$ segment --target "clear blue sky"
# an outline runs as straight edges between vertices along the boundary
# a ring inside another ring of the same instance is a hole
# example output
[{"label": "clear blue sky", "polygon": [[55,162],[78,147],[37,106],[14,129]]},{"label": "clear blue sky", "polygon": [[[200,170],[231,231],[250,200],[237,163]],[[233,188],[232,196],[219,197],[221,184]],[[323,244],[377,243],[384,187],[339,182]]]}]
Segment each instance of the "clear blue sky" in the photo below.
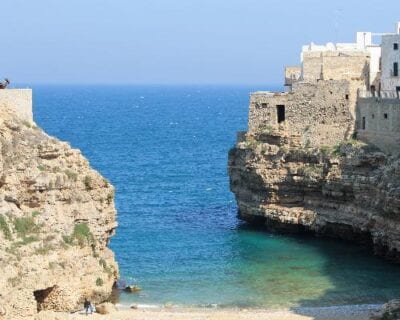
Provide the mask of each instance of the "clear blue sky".
[{"label": "clear blue sky", "polygon": [[284,65],[298,63],[301,45],[311,42],[353,41],[355,31],[393,31],[395,21],[400,20],[400,4],[399,0],[242,0],[2,0],[0,4],[1,43],[0,77],[8,76],[16,83],[88,83],[125,84],[281,84]]}]

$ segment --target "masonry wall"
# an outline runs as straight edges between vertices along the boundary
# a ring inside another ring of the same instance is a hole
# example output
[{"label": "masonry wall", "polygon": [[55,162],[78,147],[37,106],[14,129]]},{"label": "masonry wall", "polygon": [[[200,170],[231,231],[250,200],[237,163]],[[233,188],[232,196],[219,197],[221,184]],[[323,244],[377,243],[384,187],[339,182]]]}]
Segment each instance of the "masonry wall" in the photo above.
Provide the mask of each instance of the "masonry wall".
[{"label": "masonry wall", "polygon": [[286,66],[285,69],[285,86],[289,86],[300,79],[302,70],[301,66]]},{"label": "masonry wall", "polygon": [[2,89],[0,92],[0,108],[6,108],[14,110],[19,116],[22,119],[29,122],[33,121],[32,102],[32,89]]},{"label": "masonry wall", "polygon": [[[359,98],[357,105],[357,138],[365,142],[375,145],[383,151],[387,153],[396,154],[400,152],[400,99],[361,98]],[[363,117],[364,119],[365,127],[363,125]]]},{"label": "masonry wall", "polygon": [[348,52],[344,53],[342,52],[328,51],[326,52],[303,52],[303,66],[302,75],[304,80],[315,80],[319,79],[328,80],[360,80],[365,81],[368,86],[369,79],[369,61],[370,57],[368,53],[360,52]]},{"label": "masonry wall", "polygon": [[[352,107],[351,97],[351,87],[348,81],[344,80],[309,82],[297,82],[294,87],[292,92],[282,93],[257,92],[251,95],[249,117],[249,133],[261,132],[275,129],[284,130],[287,134],[300,140],[300,143],[311,146],[334,145],[341,141],[351,133],[354,125],[354,118],[351,112]],[[285,105],[285,122],[278,123],[277,105]]]}]

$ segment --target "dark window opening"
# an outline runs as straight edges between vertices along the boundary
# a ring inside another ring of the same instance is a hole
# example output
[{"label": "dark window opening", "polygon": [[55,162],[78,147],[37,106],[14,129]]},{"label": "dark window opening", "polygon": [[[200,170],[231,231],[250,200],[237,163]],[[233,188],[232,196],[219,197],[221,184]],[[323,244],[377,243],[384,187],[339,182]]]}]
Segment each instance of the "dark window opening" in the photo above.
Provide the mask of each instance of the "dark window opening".
[{"label": "dark window opening", "polygon": [[375,114],[372,114],[372,118],[373,120],[375,116],[373,115]]},{"label": "dark window opening", "polygon": [[397,77],[398,75],[398,64],[396,61],[393,65],[393,76]]},{"label": "dark window opening", "polygon": [[268,107],[268,103],[262,103],[261,106],[263,108],[267,108]]},{"label": "dark window opening", "polygon": [[277,105],[277,119],[278,123],[280,123],[285,121],[285,106],[283,105]]},{"label": "dark window opening", "polygon": [[349,100],[349,94],[346,94],[345,97],[346,100]]},{"label": "dark window opening", "polygon": [[386,113],[384,113],[384,119],[388,119],[388,114]]},{"label": "dark window opening", "polygon": [[396,86],[396,93],[398,99],[400,96],[400,86]]},{"label": "dark window opening", "polygon": [[398,50],[399,46],[398,43],[394,43],[393,46],[393,48],[394,50]]},{"label": "dark window opening", "polygon": [[366,118],[364,117],[362,117],[362,129],[365,130],[366,124]]},{"label": "dark window opening", "polygon": [[375,96],[376,89],[375,85],[371,85],[370,89],[373,97],[374,96]]}]

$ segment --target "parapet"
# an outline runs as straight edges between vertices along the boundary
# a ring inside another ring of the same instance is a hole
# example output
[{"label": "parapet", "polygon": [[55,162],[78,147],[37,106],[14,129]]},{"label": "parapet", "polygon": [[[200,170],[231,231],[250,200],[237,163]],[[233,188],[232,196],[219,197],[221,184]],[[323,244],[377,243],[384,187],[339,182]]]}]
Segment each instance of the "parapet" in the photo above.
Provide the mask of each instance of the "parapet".
[{"label": "parapet", "polygon": [[32,102],[32,89],[2,89],[0,92],[0,108],[4,108],[13,110],[22,120],[31,122],[33,121]]}]

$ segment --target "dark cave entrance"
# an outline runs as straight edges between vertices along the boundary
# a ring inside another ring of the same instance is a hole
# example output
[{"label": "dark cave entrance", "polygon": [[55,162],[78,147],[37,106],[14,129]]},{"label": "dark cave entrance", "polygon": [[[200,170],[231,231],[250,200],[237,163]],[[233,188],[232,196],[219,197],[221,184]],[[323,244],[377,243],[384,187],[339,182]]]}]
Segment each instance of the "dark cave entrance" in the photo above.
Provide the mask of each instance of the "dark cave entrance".
[{"label": "dark cave entrance", "polygon": [[37,303],[37,311],[39,312],[43,310],[47,310],[46,305],[47,299],[52,292],[56,287],[57,286],[55,286],[40,290],[37,290],[33,292],[35,299]]}]

